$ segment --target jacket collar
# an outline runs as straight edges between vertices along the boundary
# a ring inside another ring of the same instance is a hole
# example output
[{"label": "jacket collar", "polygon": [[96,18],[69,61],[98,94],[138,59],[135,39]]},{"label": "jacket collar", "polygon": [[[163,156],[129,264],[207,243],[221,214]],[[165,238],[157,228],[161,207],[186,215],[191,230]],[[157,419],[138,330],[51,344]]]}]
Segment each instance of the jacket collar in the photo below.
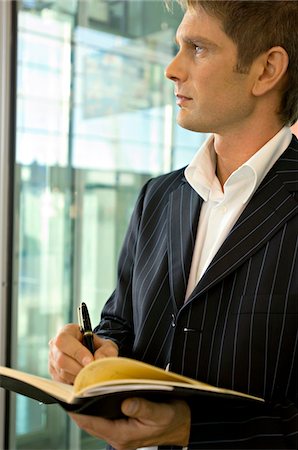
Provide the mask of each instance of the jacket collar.
[{"label": "jacket collar", "polygon": [[[293,192],[298,190],[297,166],[298,144],[297,138],[293,137],[290,145],[268,173],[241,215],[188,300],[190,301],[217,283],[233,271],[271,238],[284,223],[298,212],[298,204],[293,196]],[[169,200],[168,223],[168,254],[170,289],[177,309],[183,305],[185,296],[195,242],[200,210],[203,200],[190,186],[183,177],[182,182],[178,189],[172,192]]]},{"label": "jacket collar", "polygon": [[298,190],[298,178],[297,174],[298,164],[298,141],[294,136],[289,147],[271,169],[266,176],[234,226],[198,284],[188,300],[190,300],[199,295],[221,280],[235,270],[247,259],[253,255],[261,247],[292,217],[298,213],[298,202],[294,199],[293,193]]}]

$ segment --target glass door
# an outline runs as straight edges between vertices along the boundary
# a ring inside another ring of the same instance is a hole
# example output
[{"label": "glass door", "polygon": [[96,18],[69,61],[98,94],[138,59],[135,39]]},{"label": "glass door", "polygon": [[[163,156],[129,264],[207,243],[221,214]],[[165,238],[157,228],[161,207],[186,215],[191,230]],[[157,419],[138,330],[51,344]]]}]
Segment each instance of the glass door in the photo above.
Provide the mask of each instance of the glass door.
[{"label": "glass door", "polygon": [[[22,0],[18,4],[17,42],[16,157],[14,170],[13,285],[12,307],[13,313],[12,367],[47,377],[48,341],[64,323],[76,320],[76,307],[81,300],[87,300],[94,325],[98,321],[103,304],[114,288],[118,255],[137,194],[146,179],[187,163],[204,137],[176,129],[173,87],[164,77],[165,66],[175,52],[174,37],[182,12],[175,6],[173,14],[167,12],[163,1],[125,0]],[[57,406],[41,405],[24,397],[12,395],[9,421],[10,449],[103,449],[105,444],[82,433],[70,423],[64,411]]]}]

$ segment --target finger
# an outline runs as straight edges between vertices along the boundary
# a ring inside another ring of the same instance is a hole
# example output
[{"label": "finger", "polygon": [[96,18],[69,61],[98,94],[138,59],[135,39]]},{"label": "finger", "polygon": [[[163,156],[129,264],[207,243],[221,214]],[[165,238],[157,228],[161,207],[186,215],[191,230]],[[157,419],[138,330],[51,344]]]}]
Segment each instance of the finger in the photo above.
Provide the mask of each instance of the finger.
[{"label": "finger", "polygon": [[168,403],[158,403],[149,401],[142,398],[131,398],[125,400],[122,404],[121,408],[123,413],[127,416],[131,418],[135,418],[144,423],[150,424],[157,423],[161,425],[167,423],[171,423],[178,409],[179,409],[179,415],[183,414],[188,415],[189,408],[185,402],[181,401],[175,401]]},{"label": "finger", "polygon": [[[135,419],[145,424],[153,423],[155,421],[154,416],[154,407],[156,404],[149,402],[144,399],[138,398],[131,398],[126,400],[121,404],[121,409],[124,415],[130,418]],[[158,412],[159,421],[161,417],[161,413],[159,408]],[[160,408],[160,406],[161,404],[158,404]]]},{"label": "finger", "polygon": [[136,421],[143,430],[150,430],[150,436],[156,439],[144,441],[146,445],[158,443],[161,444],[170,443],[184,446],[188,444],[190,431],[191,415],[190,409],[185,401],[177,400],[167,403],[155,403],[139,398],[126,399],[122,404],[122,412],[129,418],[128,420]]},{"label": "finger", "polygon": [[72,384],[77,373],[81,370],[82,366],[71,358],[64,354],[59,352],[53,343],[53,339],[49,343],[49,351],[48,366],[49,372],[53,378],[57,381],[64,382],[70,384]]},{"label": "finger", "polygon": [[95,335],[94,336],[94,346],[96,350],[95,351],[94,357],[95,359],[99,359],[105,357],[114,357],[118,356],[119,350],[117,344],[112,341],[108,339],[100,338],[99,336]]},{"label": "finger", "polygon": [[56,370],[59,377],[63,379],[64,382],[72,382],[74,378],[79,372],[83,366],[75,360],[64,353],[62,353],[55,347],[53,347],[49,360],[54,369]]},{"label": "finger", "polygon": [[49,365],[49,372],[51,376],[54,380],[68,384],[73,384],[75,379],[76,375],[71,374],[67,372],[60,368],[56,368],[50,364]]},{"label": "finger", "polygon": [[163,413],[163,409],[167,408],[167,404],[158,403],[154,403],[141,398],[132,398],[125,400],[122,404],[121,408],[123,413],[127,416],[132,418],[136,418],[141,421],[145,421],[149,420],[153,422],[157,419],[159,422]]},{"label": "finger", "polygon": [[[71,359],[78,363],[82,367],[88,364],[94,360],[92,353],[82,344],[82,336],[78,325],[70,324],[65,326],[52,341],[52,351],[53,357],[57,364],[65,370],[68,368]],[[66,355],[69,358],[65,358]],[[72,370],[69,371],[72,373]]]}]

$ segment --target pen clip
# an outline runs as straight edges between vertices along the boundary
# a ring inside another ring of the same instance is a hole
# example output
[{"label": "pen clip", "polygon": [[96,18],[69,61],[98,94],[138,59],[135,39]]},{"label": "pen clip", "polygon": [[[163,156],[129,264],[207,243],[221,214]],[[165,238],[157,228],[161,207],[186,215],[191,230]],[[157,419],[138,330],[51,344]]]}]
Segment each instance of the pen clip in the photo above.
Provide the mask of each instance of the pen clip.
[{"label": "pen clip", "polygon": [[83,333],[84,333],[84,327],[82,315],[82,309],[80,304],[79,307],[77,309],[78,319],[78,323],[80,328],[80,332]]}]

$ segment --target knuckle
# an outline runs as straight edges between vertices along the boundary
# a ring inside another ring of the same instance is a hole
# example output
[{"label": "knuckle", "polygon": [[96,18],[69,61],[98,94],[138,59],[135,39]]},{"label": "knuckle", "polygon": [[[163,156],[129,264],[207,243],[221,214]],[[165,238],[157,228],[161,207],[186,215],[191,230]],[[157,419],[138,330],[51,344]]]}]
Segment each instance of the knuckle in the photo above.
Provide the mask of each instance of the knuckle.
[{"label": "knuckle", "polygon": [[79,326],[75,324],[65,324],[60,330],[54,338],[50,340],[49,344],[52,346],[56,346],[59,348],[68,340],[70,336],[77,337],[79,332]]},{"label": "knuckle", "polygon": [[58,368],[63,369],[65,367],[66,363],[66,357],[64,353],[58,352],[60,353],[57,353],[55,361]]},{"label": "knuckle", "polygon": [[68,373],[68,372],[63,369],[59,368],[56,372],[57,376],[56,380],[61,381],[68,384],[71,384],[72,380],[72,375]]},{"label": "knuckle", "polygon": [[54,377],[56,373],[56,372],[50,363],[48,366],[48,371],[53,378],[54,378]]},{"label": "knuckle", "polygon": [[107,340],[103,345],[104,348],[107,353],[111,355],[118,355],[118,348],[117,344],[110,340]]},{"label": "knuckle", "polygon": [[88,355],[88,350],[84,347],[80,345],[81,346],[79,346],[73,350],[73,354],[72,357],[80,364],[82,364],[83,359]]},{"label": "knuckle", "polygon": [[74,380],[75,377],[74,377],[71,375],[67,373],[63,373],[63,377],[60,377],[64,380],[62,381],[68,384],[73,384]]},{"label": "knuckle", "polygon": [[110,356],[117,356],[118,354],[118,353],[115,347],[108,345],[105,349],[105,353]]},{"label": "knuckle", "polygon": [[53,340],[52,338],[52,347],[54,347],[61,348],[65,339],[65,334],[64,332],[60,332]]},{"label": "knuckle", "polygon": [[52,348],[49,348],[48,355],[48,364],[50,364],[53,359],[53,353]]},{"label": "knuckle", "polygon": [[77,335],[80,330],[79,324],[69,323],[65,325],[64,326],[61,331],[64,333],[69,334],[71,334],[73,336],[77,336]]}]

